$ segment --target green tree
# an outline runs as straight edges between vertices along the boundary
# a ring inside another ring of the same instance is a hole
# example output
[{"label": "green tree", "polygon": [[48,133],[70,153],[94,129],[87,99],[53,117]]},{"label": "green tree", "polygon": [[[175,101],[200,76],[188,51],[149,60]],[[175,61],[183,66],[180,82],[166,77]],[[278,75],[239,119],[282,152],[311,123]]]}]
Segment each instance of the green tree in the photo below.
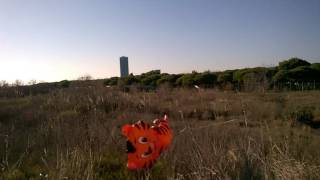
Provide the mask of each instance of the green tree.
[{"label": "green tree", "polygon": [[287,82],[304,81],[319,81],[320,75],[320,71],[318,71],[308,66],[300,66],[290,70],[281,70],[273,77],[273,81],[276,82]]},{"label": "green tree", "polygon": [[272,78],[272,81],[275,82],[286,82],[291,81],[291,80],[289,76],[289,71],[287,70],[282,70],[278,71]]},{"label": "green tree", "polygon": [[58,87],[67,88],[70,86],[70,81],[67,80],[63,80],[58,83]]},{"label": "green tree", "polygon": [[247,73],[248,69],[246,67],[245,69],[241,69],[235,70],[235,72],[233,74],[233,81],[238,82],[242,82],[243,80],[243,76]]},{"label": "green tree", "polygon": [[300,66],[309,66],[310,64],[310,63],[304,60],[303,60],[295,57],[281,62],[279,64],[279,69],[282,70],[288,70],[293,69]]},{"label": "green tree", "polygon": [[195,75],[193,79],[194,83],[198,85],[200,85],[213,86],[215,82],[216,84],[217,79],[217,75],[213,73],[209,72],[203,72],[205,73],[200,73]]},{"label": "green tree", "polygon": [[310,65],[310,68],[314,69],[318,71],[320,71],[320,63],[314,63]]},{"label": "green tree", "polygon": [[131,85],[137,83],[139,83],[139,80],[132,74],[129,75],[129,76],[122,78],[121,78],[125,86],[126,85]]},{"label": "green tree", "polygon": [[112,77],[108,79],[107,78],[104,82],[104,85],[107,85],[114,86],[118,84],[119,77]]},{"label": "green tree", "polygon": [[146,75],[143,79],[142,77],[141,83],[144,85],[148,85],[155,86],[157,85],[157,81],[161,78],[161,75],[159,74],[152,74],[147,76]]},{"label": "green tree", "polygon": [[160,75],[161,73],[161,71],[159,70],[151,70],[151,71],[144,73],[141,74],[141,76],[142,78],[147,77],[153,75]]},{"label": "green tree", "polygon": [[320,75],[319,71],[316,70],[311,68],[308,66],[301,66],[290,70],[289,73],[290,80],[291,79],[297,81],[310,81],[319,80],[320,76]]},{"label": "green tree", "polygon": [[181,75],[171,74],[162,74],[160,78],[160,79],[157,80],[157,85],[163,84],[166,83],[172,86],[173,86],[178,78],[182,76]]},{"label": "green tree", "polygon": [[176,84],[182,86],[190,86],[194,85],[195,81],[194,82],[194,78],[196,74],[196,73],[191,73],[193,74],[185,74],[176,80]]},{"label": "green tree", "polygon": [[274,73],[274,68],[258,67],[254,68],[248,68],[237,70],[233,73],[233,81],[240,82],[245,82],[243,81],[249,82],[247,81],[261,82],[270,80],[275,72]]},{"label": "green tree", "polygon": [[225,83],[230,82],[230,84],[233,80],[233,76],[234,70],[228,70],[224,71],[218,74],[218,75],[217,79],[218,83]]}]

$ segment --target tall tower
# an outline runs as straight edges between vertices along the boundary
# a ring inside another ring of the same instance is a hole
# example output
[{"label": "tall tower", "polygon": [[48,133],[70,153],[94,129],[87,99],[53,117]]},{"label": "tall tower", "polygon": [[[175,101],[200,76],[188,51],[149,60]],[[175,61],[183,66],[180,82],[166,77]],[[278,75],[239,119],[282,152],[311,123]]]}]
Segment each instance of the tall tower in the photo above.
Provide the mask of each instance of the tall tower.
[{"label": "tall tower", "polygon": [[128,57],[122,56],[120,58],[120,77],[125,77],[129,75],[129,70],[128,61]]}]

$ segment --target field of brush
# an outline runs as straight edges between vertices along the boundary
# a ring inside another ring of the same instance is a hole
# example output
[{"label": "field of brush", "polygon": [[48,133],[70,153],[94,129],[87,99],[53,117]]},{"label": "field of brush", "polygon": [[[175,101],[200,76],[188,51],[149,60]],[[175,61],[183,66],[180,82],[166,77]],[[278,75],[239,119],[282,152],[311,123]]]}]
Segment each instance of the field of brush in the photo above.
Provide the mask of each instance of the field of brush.
[{"label": "field of brush", "polygon": [[[242,93],[216,91],[212,89],[176,89],[160,88],[156,91],[148,92],[135,91],[125,92],[110,88],[98,87],[63,88],[46,94],[14,98],[0,98],[0,179],[291,179],[320,179],[320,131],[319,127],[320,115],[320,91],[290,92]],[[125,139],[120,135],[120,127],[126,123],[133,123],[140,119],[149,123],[167,113],[174,132],[174,138],[170,149],[162,154],[152,169],[138,172],[131,172],[126,169]]]}]

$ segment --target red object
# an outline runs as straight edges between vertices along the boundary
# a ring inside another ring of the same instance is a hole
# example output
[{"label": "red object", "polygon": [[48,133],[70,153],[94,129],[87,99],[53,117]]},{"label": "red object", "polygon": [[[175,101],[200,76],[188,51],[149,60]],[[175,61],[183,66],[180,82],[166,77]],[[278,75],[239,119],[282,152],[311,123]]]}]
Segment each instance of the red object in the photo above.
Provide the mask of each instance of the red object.
[{"label": "red object", "polygon": [[171,143],[173,135],[171,128],[169,126],[168,117],[165,115],[163,119],[158,120],[158,119],[154,121],[152,126],[142,121],[138,121],[138,122],[132,125],[127,124],[122,127],[122,133],[127,139],[127,150],[128,160],[127,165],[128,169],[132,170],[136,170],[148,168],[151,168],[156,161],[157,158],[159,157],[163,150],[167,149]]}]

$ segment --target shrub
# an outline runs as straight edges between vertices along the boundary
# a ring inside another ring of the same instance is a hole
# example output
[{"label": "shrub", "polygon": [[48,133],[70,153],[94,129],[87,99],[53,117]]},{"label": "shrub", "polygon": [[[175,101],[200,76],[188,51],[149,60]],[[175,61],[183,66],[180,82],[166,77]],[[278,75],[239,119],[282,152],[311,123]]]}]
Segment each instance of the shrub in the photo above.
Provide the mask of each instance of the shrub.
[{"label": "shrub", "polygon": [[181,77],[181,75],[171,74],[162,74],[160,79],[157,80],[157,85],[159,85],[167,83],[172,86],[173,85],[174,85],[177,79]]},{"label": "shrub", "polygon": [[300,66],[293,69],[287,70],[281,70],[273,77],[273,81],[276,82],[301,81],[306,81],[311,82],[315,80],[319,79],[320,73],[320,71],[318,71],[315,69],[311,68],[308,66]]},{"label": "shrub", "polygon": [[118,153],[112,153],[107,155],[102,157],[102,158],[99,162],[95,162],[94,166],[94,170],[95,174],[94,173],[95,179],[128,179],[130,178],[130,174],[126,171],[125,163],[124,165],[123,160]]},{"label": "shrub", "polygon": [[309,66],[310,64],[310,63],[304,60],[303,60],[295,57],[281,62],[279,64],[279,69],[282,70],[288,70],[293,69],[300,66]]},{"label": "shrub", "polygon": [[146,77],[141,80],[142,85],[146,85],[146,86],[150,85],[151,86],[155,86],[157,85],[157,81],[161,78],[161,75],[159,74],[153,74],[151,75],[150,75]]},{"label": "shrub", "polygon": [[176,84],[181,86],[185,86],[185,87],[194,85],[195,81],[194,83],[194,79],[195,73],[191,73],[193,74],[185,74],[176,80]]},{"label": "shrub", "polygon": [[128,76],[120,79],[122,79],[124,83],[124,85],[131,85],[137,83],[139,83],[139,80],[132,74],[131,74]]},{"label": "shrub", "polygon": [[210,72],[203,72],[205,73],[200,73],[195,75],[194,80],[195,84],[200,85],[204,85],[213,86],[217,79],[217,78],[216,74],[214,74]]},{"label": "shrub", "polygon": [[311,68],[316,70],[319,71],[320,71],[320,63],[314,63],[310,65]]},{"label": "shrub", "polygon": [[58,84],[58,86],[64,88],[68,88],[70,85],[70,81],[66,80],[62,80],[64,81],[60,81]]},{"label": "shrub", "polygon": [[291,116],[293,119],[294,120],[301,123],[311,125],[313,122],[314,117],[313,113],[313,109],[309,107],[306,107],[298,109],[296,111],[291,113]]},{"label": "shrub", "polygon": [[233,75],[234,71],[230,70],[228,70],[223,72],[222,72],[218,75],[217,80],[220,84],[221,83],[232,82],[233,80]]},{"label": "shrub", "polygon": [[104,85],[109,85],[114,86],[118,84],[118,82],[119,78],[117,77],[112,77],[108,79],[107,78],[104,82]]}]

